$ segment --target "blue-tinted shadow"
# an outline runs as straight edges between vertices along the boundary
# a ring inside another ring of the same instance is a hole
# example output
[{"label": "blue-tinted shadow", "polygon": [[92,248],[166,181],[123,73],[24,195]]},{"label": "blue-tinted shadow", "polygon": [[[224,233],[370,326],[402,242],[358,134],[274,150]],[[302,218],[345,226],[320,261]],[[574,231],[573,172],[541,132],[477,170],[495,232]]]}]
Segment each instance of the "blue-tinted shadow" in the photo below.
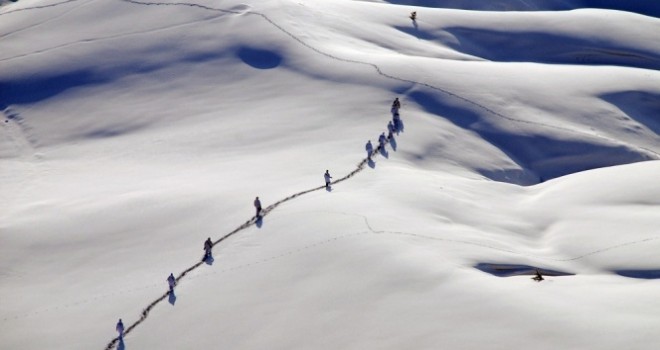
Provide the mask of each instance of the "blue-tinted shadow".
[{"label": "blue-tinted shadow", "polygon": [[282,63],[283,57],[279,54],[275,52],[267,50],[251,48],[247,47],[243,47],[237,50],[237,56],[245,63],[250,66],[254,68],[261,69],[272,69],[277,67]]},{"label": "blue-tinted shadow", "polygon": [[171,305],[175,305],[177,298],[175,294],[174,290],[173,290],[169,292],[168,301]]},{"label": "blue-tinted shadow", "polygon": [[660,269],[653,270],[623,270],[613,271],[617,274],[624,277],[639,279],[660,279]]}]

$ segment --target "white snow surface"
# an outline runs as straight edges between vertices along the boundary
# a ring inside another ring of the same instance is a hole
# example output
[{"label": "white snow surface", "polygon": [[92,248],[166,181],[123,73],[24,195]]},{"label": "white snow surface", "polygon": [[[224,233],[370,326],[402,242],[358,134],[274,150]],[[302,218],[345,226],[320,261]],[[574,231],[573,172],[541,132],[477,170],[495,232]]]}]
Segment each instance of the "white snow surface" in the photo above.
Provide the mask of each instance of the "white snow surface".
[{"label": "white snow surface", "polygon": [[[622,11],[584,8],[568,11],[502,12],[436,8],[435,1],[265,0],[132,1],[110,0],[21,0],[0,6],[0,223],[0,349],[11,349],[655,349],[660,342],[660,136],[660,19]],[[393,98],[401,98],[403,129],[367,164],[364,144],[386,130]],[[205,238],[215,240],[214,261],[199,264]],[[178,276],[193,266],[179,281],[174,296],[165,296],[168,274]],[[362,169],[329,190],[322,188],[326,168],[336,180]],[[252,202],[257,195],[268,212],[256,225]],[[129,330],[121,343],[116,340],[115,324],[120,317]],[[530,279],[534,267],[548,275],[540,284]],[[412,10],[419,13],[415,23],[407,17]]]}]

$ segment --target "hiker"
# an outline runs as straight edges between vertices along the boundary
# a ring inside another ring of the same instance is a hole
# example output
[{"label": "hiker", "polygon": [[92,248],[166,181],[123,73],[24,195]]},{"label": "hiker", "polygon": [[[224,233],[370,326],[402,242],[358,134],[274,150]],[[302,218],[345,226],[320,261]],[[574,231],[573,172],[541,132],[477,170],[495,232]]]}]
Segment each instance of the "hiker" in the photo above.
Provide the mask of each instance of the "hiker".
[{"label": "hiker", "polygon": [[258,195],[254,201],[254,205],[256,209],[256,216],[259,216],[261,212],[262,208],[261,204]]},{"label": "hiker", "polygon": [[119,334],[119,338],[123,338],[124,328],[123,322],[120,318],[116,326],[116,330]]},{"label": "hiker", "polygon": [[176,280],[172,273],[171,273],[167,279],[167,280],[169,287],[169,292],[172,293],[175,285],[176,285]]},{"label": "hiker", "polygon": [[415,11],[411,12],[411,13],[409,17],[412,21],[416,21],[417,15],[416,11]]},{"label": "hiker", "polygon": [[205,256],[204,258],[205,260],[211,257],[212,255],[212,248],[213,244],[210,238],[210,236],[204,243]]},{"label": "hiker", "polygon": [[325,186],[327,189],[330,185],[332,177],[330,175],[328,170],[327,169],[324,175],[325,182]]},{"label": "hiker", "polygon": [[373,146],[370,140],[368,140],[367,145],[366,143],[365,148],[368,154],[368,158],[370,159],[373,152]]},{"label": "hiker", "polygon": [[387,139],[383,131],[379,137],[379,144],[381,149],[384,148],[385,144],[387,141]]},{"label": "hiker", "polygon": [[392,121],[389,121],[387,126],[388,130],[388,138],[392,139],[393,134],[396,130],[394,124],[393,125]]},{"label": "hiker", "polygon": [[401,131],[401,121],[400,116],[398,112],[397,112],[393,114],[393,122],[394,128],[397,133],[400,131]]},{"label": "hiker", "polygon": [[398,97],[393,101],[391,109],[392,113],[398,113],[399,108],[400,110],[401,105],[399,100]]}]

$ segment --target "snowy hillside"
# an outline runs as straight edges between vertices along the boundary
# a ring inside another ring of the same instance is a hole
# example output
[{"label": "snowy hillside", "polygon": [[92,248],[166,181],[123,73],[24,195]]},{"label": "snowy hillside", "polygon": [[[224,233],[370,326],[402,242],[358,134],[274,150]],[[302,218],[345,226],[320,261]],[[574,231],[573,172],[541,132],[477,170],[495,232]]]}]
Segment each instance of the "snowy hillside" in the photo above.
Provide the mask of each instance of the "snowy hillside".
[{"label": "snowy hillside", "polygon": [[[352,0],[151,2],[139,0],[17,1],[0,5],[0,204],[0,349],[8,349],[494,349],[653,349],[658,342],[660,277],[660,136],[660,5],[587,1],[492,1],[362,1]],[[390,106],[396,96],[401,100],[401,128],[368,160],[365,142],[377,143],[392,117]],[[200,262],[207,237],[215,243],[212,260]],[[166,278],[171,272],[179,278],[174,294],[168,295]],[[256,218],[252,200],[258,195],[264,206],[263,218]],[[114,328],[121,317],[127,333],[120,342]],[[537,268],[546,276],[539,284],[530,279]],[[331,188],[323,187],[326,168],[334,179]]]}]

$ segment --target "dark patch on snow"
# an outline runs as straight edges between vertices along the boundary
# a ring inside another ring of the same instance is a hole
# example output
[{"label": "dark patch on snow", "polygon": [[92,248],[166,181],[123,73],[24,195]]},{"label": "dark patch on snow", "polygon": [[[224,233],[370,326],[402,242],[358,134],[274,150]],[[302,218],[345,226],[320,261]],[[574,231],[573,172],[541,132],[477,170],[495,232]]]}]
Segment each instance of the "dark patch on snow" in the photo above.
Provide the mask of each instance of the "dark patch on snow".
[{"label": "dark patch on snow", "polygon": [[242,47],[237,52],[237,56],[245,63],[250,66],[254,68],[261,69],[272,69],[278,67],[282,63],[283,57],[279,54],[273,51],[268,50],[251,48],[247,47]]},{"label": "dark patch on snow", "polygon": [[45,100],[64,92],[72,88],[79,87],[106,82],[108,80],[96,74],[90,70],[83,69],[81,70],[68,72],[57,74],[51,72],[38,74],[20,79],[8,81],[0,81],[0,109],[3,109],[10,105],[17,104],[29,104]]},{"label": "dark patch on snow", "polygon": [[83,138],[99,139],[116,137],[130,133],[142,128],[142,126],[122,125],[118,126],[110,126],[93,130],[82,135]]},{"label": "dark patch on snow", "polygon": [[624,277],[639,279],[660,279],[660,269],[656,269],[652,270],[621,270],[613,271],[617,274]]},{"label": "dark patch on snow", "polygon": [[535,275],[537,270],[544,276],[571,276],[576,274],[556,270],[552,270],[528,265],[507,264],[480,263],[473,267],[479,270],[493,275],[499,277],[507,277],[525,275]]}]

